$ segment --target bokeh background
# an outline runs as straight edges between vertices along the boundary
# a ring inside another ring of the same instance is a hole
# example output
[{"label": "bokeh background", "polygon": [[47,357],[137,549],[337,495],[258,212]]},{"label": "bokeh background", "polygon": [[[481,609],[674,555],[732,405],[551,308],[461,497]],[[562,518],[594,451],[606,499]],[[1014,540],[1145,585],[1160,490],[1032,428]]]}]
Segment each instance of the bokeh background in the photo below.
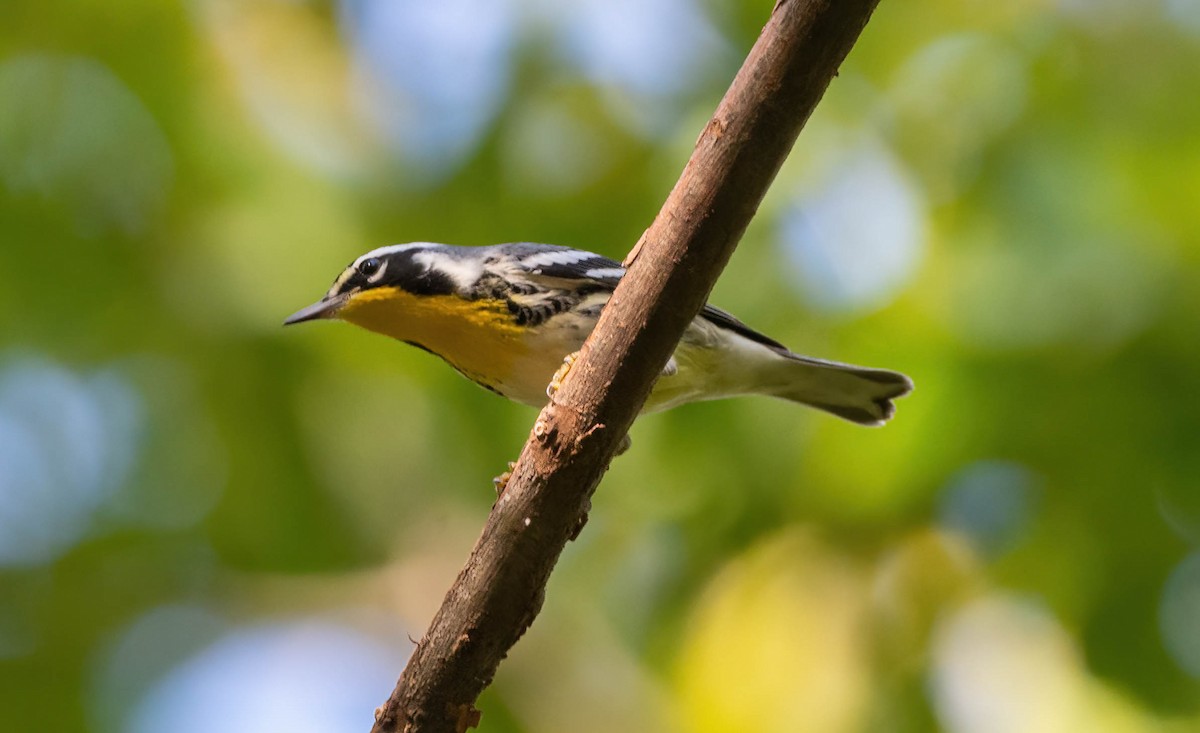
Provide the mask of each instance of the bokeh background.
[{"label": "bokeh background", "polygon": [[[418,239],[476,245],[517,239],[568,244],[621,258],[648,225],[770,9],[770,0],[195,0],[184,2],[6,0],[0,35],[0,730],[154,733],[364,732],[476,537],[493,498],[490,480],[521,447],[535,413],[478,390],[430,355],[337,323],[280,329],[282,317],[318,298],[348,260],[375,246]],[[885,0],[803,135],[712,299],[802,353],[905,370],[919,385],[887,429],[867,430],[766,398],[695,405],[643,419],[598,492],[589,526],[560,562],[544,612],[482,699],[484,732],[947,731],[973,733],[1200,731],[1200,0]]]}]

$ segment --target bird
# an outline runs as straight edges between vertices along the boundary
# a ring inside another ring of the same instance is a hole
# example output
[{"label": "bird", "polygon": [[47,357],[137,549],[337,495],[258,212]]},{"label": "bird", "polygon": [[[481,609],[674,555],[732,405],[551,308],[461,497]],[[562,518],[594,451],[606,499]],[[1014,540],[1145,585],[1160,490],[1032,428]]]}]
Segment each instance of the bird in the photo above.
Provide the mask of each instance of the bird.
[{"label": "bird", "polygon": [[[321,300],[287,317],[284,326],[323,319],[341,320],[432,352],[474,383],[518,403],[541,407],[594,327],[625,269],[620,263],[594,253],[564,246],[522,242],[473,247],[414,241],[381,247],[359,256],[341,273]],[[717,307],[707,304],[690,323],[655,384],[641,412],[657,412],[691,402],[754,394],[770,396],[806,405],[860,425],[881,426],[895,414],[893,400],[910,392],[914,383],[902,373],[801,356]]]}]

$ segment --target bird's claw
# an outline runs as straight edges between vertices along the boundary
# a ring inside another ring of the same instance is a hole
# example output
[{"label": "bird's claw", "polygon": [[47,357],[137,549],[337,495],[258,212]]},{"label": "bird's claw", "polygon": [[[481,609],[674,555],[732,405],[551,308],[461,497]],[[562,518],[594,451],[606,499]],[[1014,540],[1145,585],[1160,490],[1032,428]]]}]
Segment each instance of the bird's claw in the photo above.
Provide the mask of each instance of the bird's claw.
[{"label": "bird's claw", "polygon": [[573,352],[565,357],[562,364],[554,374],[546,390],[546,396],[551,399],[561,386],[562,380],[564,379],[579,356],[579,352]]},{"label": "bird's claw", "polygon": [[492,479],[495,490],[498,497],[502,496],[512,476],[513,470],[516,466],[516,461],[509,461],[507,464],[507,470],[501,474]]}]

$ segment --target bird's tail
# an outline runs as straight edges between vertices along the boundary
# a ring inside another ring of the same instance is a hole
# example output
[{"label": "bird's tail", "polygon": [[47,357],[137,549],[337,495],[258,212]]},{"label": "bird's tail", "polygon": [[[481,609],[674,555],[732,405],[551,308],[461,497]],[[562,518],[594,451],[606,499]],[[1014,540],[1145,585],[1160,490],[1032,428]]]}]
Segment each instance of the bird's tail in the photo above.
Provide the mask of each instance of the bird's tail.
[{"label": "bird's tail", "polygon": [[897,372],[815,359],[784,352],[783,359],[775,360],[763,382],[767,394],[807,405],[859,424],[873,426],[882,425],[893,416],[895,408],[892,400],[911,392],[914,383],[906,376]]}]

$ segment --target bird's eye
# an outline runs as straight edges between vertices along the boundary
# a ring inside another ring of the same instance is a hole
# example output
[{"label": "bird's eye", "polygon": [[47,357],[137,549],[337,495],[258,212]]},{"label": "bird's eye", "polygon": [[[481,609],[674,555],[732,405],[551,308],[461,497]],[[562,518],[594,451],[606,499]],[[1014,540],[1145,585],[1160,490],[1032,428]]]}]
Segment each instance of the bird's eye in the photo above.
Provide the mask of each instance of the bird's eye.
[{"label": "bird's eye", "polygon": [[360,263],[358,268],[360,273],[365,276],[370,277],[379,271],[381,264],[380,259],[372,257],[367,259]]}]

